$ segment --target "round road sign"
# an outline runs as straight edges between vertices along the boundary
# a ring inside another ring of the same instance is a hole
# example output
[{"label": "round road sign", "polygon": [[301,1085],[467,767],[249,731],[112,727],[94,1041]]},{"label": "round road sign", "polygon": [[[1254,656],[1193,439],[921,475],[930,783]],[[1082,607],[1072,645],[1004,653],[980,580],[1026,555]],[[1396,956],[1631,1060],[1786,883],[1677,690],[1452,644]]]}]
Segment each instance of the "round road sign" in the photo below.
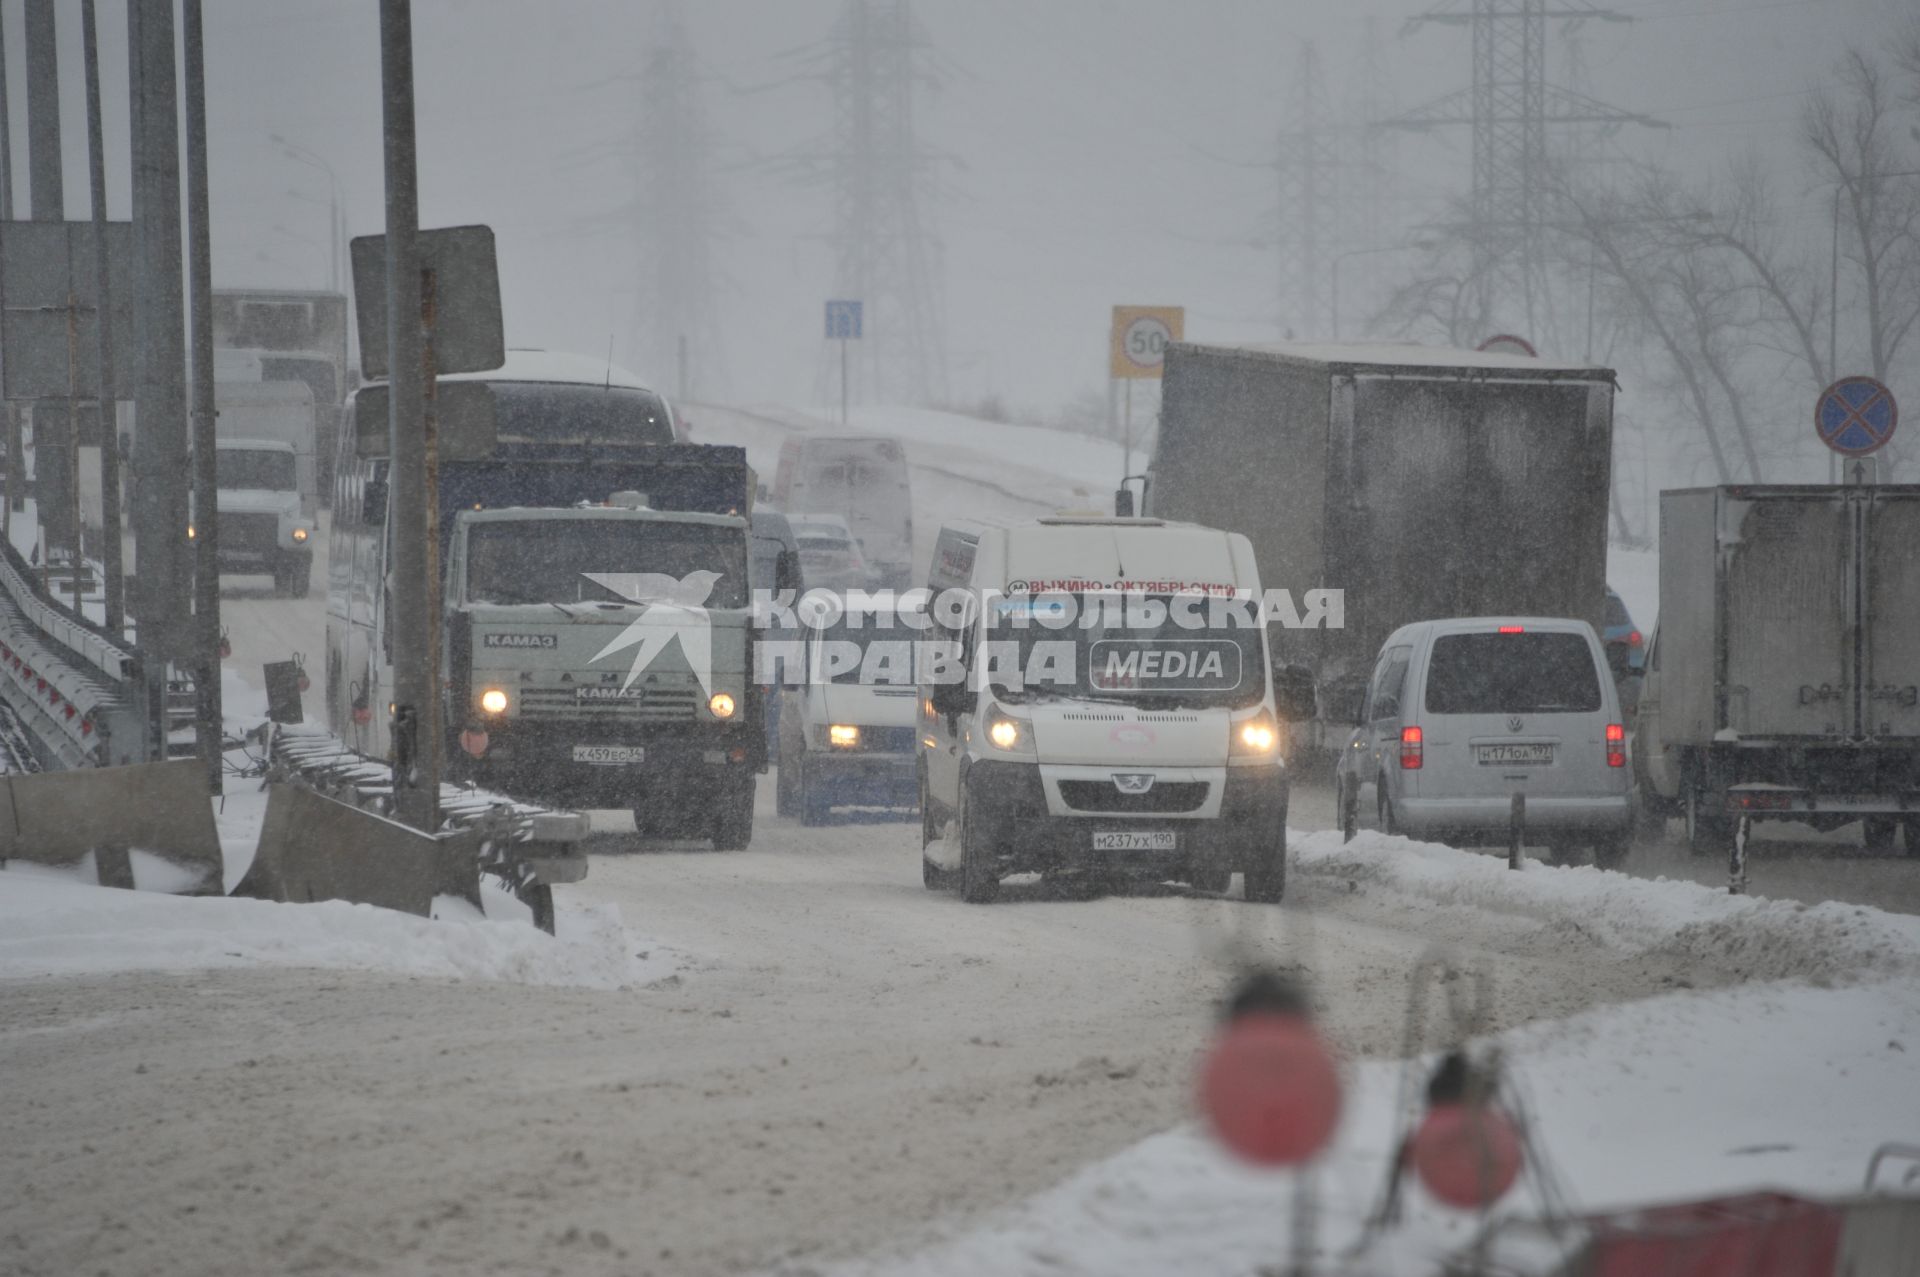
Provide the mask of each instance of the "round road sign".
[{"label": "round road sign", "polygon": [[1537,358],[1538,354],[1533,345],[1524,338],[1513,334],[1497,334],[1484,340],[1476,349],[1482,352],[1509,354]]},{"label": "round road sign", "polygon": [[1885,385],[1870,377],[1853,376],[1838,380],[1824,390],[1816,403],[1814,422],[1819,439],[1833,451],[1850,456],[1864,456],[1879,450],[1891,439],[1897,427],[1897,404],[1891,392]]},{"label": "round road sign", "polygon": [[1122,346],[1123,355],[1130,365],[1143,369],[1158,369],[1164,364],[1166,344],[1175,339],[1171,326],[1157,315],[1142,315],[1133,319],[1124,331]]}]

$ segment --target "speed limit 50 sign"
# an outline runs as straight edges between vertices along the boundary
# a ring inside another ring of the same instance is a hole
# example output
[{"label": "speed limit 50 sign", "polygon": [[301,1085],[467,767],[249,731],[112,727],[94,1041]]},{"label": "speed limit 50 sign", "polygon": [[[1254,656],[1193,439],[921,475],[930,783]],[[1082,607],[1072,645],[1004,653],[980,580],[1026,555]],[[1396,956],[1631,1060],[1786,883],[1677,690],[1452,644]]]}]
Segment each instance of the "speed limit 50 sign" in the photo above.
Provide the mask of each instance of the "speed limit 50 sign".
[{"label": "speed limit 50 sign", "polygon": [[1114,306],[1113,311],[1110,364],[1111,376],[1117,379],[1161,378],[1167,342],[1183,340],[1184,308],[1177,306]]}]

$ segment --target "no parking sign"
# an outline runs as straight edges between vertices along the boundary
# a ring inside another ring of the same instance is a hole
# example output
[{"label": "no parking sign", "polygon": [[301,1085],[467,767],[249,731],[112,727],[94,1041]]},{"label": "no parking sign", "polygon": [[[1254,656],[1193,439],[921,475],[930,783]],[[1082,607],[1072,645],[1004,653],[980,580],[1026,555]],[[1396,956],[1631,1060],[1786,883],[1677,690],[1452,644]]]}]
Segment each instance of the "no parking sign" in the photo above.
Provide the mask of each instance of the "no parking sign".
[{"label": "no parking sign", "polygon": [[1824,390],[1816,403],[1814,422],[1818,436],[1825,445],[1837,453],[1849,456],[1865,456],[1877,451],[1890,441],[1897,427],[1898,416],[1895,398],[1885,385],[1871,377],[1853,376],[1838,380]]}]

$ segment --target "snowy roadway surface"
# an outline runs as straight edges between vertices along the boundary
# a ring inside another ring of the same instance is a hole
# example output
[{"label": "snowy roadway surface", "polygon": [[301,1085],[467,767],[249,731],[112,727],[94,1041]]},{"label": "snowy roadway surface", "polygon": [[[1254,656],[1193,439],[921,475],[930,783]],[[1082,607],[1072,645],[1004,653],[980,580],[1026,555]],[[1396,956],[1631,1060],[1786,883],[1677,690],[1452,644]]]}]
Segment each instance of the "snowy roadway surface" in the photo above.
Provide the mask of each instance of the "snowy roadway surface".
[{"label": "snowy roadway surface", "polygon": [[[774,816],[767,776],[751,849],[731,854],[636,842],[626,816],[598,813],[590,878],[561,892],[557,941],[505,918],[427,921],[337,904],[294,907],[117,893],[9,870],[0,886],[0,1273],[1141,1273],[1243,1274],[1282,1260],[1290,1180],[1234,1168],[1190,1126],[1192,1069],[1239,960],[1287,964],[1311,979],[1324,1031],[1347,1059],[1347,1118],[1318,1178],[1328,1246],[1348,1240],[1384,1163],[1410,971],[1437,944],[1494,982],[1493,1032],[1506,1030],[1548,1151],[1584,1206],[1769,1183],[1829,1192],[1851,1187],[1877,1139],[1920,1138],[1920,919],[1852,905],[1738,899],[1692,884],[1537,865],[1513,875],[1496,860],[1369,834],[1343,847],[1323,788],[1296,794],[1293,880],[1278,909],[1162,888],[1081,900],[1014,883],[995,907],[970,907],[919,885],[916,824],[870,817],[812,830]],[[1755,891],[1920,912],[1920,862],[1780,847],[1755,863]],[[321,600],[277,601],[234,580],[226,604],[241,676],[296,649],[321,668]],[[1434,1248],[1460,1242],[1463,1226],[1416,1202],[1405,1248],[1374,1253],[1357,1271],[1428,1272]],[[1718,869],[1667,846],[1634,853],[1637,872],[1718,879]],[[228,827],[252,820],[236,787]],[[963,486],[964,457],[935,477]],[[701,438],[724,437],[708,410]]]}]

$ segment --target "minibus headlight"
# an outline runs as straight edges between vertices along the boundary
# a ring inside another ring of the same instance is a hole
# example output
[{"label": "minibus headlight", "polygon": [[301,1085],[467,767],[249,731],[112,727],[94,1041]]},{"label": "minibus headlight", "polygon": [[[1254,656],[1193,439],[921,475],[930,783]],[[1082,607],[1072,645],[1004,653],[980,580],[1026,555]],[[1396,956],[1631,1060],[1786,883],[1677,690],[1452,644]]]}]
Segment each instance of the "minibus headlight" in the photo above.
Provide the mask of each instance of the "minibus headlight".
[{"label": "minibus headlight", "polygon": [[1230,756],[1249,758],[1267,758],[1276,755],[1279,743],[1279,734],[1276,723],[1271,713],[1263,709],[1259,714],[1231,725]]},{"label": "minibus headlight", "polygon": [[828,728],[828,741],[831,746],[843,748],[856,748],[860,740],[860,730],[857,725],[841,724],[830,724]]},{"label": "minibus headlight", "polygon": [[1030,754],[1033,750],[1033,736],[1031,724],[1028,720],[1008,714],[996,708],[989,713],[986,720],[986,734],[989,744],[998,752]]}]

